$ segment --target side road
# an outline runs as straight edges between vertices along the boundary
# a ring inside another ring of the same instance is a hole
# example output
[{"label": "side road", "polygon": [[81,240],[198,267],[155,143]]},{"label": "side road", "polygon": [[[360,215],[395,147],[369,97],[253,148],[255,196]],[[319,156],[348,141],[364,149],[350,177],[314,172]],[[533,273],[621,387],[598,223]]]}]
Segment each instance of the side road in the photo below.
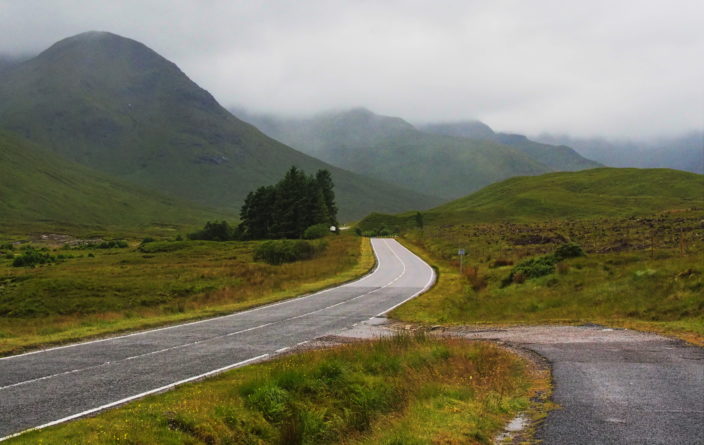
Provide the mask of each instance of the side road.
[{"label": "side road", "polygon": [[[611,329],[596,325],[574,326],[549,325],[509,327],[436,327],[430,332],[442,336],[457,336],[472,340],[486,340],[535,352],[551,362],[553,382],[552,401],[558,405],[538,427],[534,439],[545,445],[628,444],[704,445],[704,348],[652,334],[622,329]],[[375,318],[328,339],[320,339],[319,346],[357,339],[390,335],[399,330],[424,328],[379,318]],[[522,434],[518,440],[526,439]]]},{"label": "side road", "polygon": [[586,326],[540,326],[487,329],[450,329],[445,332],[471,339],[493,340],[521,346],[536,352],[551,361],[554,382],[553,401],[561,407],[552,411],[536,433],[542,444],[704,444],[704,349],[657,335],[629,330],[617,330],[591,325]]}]

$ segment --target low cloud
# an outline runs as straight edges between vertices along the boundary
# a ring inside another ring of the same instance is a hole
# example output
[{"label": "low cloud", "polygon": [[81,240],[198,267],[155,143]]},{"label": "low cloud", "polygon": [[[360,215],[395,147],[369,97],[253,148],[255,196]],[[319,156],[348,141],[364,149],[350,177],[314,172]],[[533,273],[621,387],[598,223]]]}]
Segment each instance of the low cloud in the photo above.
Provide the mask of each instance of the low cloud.
[{"label": "low cloud", "polygon": [[578,2],[550,1],[277,1],[115,1],[0,1],[1,54],[37,53],[59,39],[88,30],[105,30],[139,40],[179,65],[192,79],[213,93],[224,106],[238,105],[254,111],[296,114],[358,106],[416,121],[480,119],[498,129],[535,134],[544,131],[582,136],[643,137],[676,134],[704,126],[704,28],[700,23],[704,10],[702,1],[600,1]]}]

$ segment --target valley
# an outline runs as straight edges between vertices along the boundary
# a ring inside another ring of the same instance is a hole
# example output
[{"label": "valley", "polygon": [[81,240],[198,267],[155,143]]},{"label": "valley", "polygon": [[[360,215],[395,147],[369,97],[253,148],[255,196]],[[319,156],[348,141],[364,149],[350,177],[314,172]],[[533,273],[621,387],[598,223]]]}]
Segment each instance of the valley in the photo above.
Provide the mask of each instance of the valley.
[{"label": "valley", "polygon": [[[519,34],[495,33],[503,45],[492,48],[480,36],[501,29],[503,14],[465,14],[463,21],[481,17],[471,31],[448,17],[420,34],[413,29],[446,13],[443,6],[404,22],[396,9],[383,23],[371,20],[386,7],[380,4],[363,20],[341,4],[319,17],[304,13],[311,5],[245,7],[213,3],[224,14],[198,23],[200,8],[152,21],[155,10],[123,18],[115,28],[140,40],[109,32],[42,25],[16,49],[26,20],[14,20],[0,49],[0,443],[333,444],[428,445],[432,444],[543,443],[701,443],[702,354],[704,342],[704,139],[675,89],[699,73],[664,63],[678,86],[644,79],[653,73],[651,61],[629,74],[618,70],[640,54],[622,50],[613,64],[594,63],[603,79],[576,62],[586,55],[569,39],[544,36],[552,11]],[[586,10],[574,22],[557,20],[566,30],[585,20],[601,31],[609,21],[592,23]],[[544,40],[554,46],[545,59],[529,48]],[[123,4],[109,11],[97,3],[94,10],[118,17]],[[56,15],[57,24],[79,9],[67,7]],[[656,106],[645,102],[652,90],[660,91]],[[261,22],[249,15],[277,12]]]}]

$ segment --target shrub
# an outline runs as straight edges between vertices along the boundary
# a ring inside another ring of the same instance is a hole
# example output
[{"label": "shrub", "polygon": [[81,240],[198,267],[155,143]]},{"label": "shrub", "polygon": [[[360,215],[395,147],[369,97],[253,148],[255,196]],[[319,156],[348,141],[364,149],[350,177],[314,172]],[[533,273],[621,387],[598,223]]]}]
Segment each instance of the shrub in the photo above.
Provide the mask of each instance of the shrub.
[{"label": "shrub", "polygon": [[565,259],[585,256],[585,253],[579,245],[575,243],[566,243],[568,244],[563,244],[558,247],[553,254],[553,255],[557,261],[561,261]]},{"label": "shrub", "polygon": [[[583,256],[585,255],[583,251],[579,245],[572,243],[560,245],[552,254],[526,260],[515,266],[507,278],[503,280],[502,285],[507,285],[511,283],[521,283],[526,279],[541,277],[555,272],[556,264],[565,259]],[[568,272],[569,266],[565,265],[558,268],[561,274]]]},{"label": "shrub", "polygon": [[330,233],[329,226],[328,224],[317,224],[312,226],[311,226],[306,229],[303,234],[303,238],[309,240],[322,238],[326,236]]},{"label": "shrub", "polygon": [[216,221],[212,222],[208,221],[202,230],[189,234],[188,238],[192,240],[226,241],[235,239],[235,230],[225,221],[218,222]]},{"label": "shrub", "polygon": [[267,383],[255,389],[247,398],[247,405],[252,408],[261,412],[265,419],[276,422],[277,421],[282,421],[288,410],[289,393],[285,390],[271,383]]},{"label": "shrub", "polygon": [[56,262],[56,257],[48,253],[49,252],[40,251],[30,247],[24,250],[22,254],[14,258],[12,265],[15,267],[33,267],[40,264],[45,264],[52,263]]},{"label": "shrub", "polygon": [[112,240],[108,241],[104,241],[97,245],[96,247],[100,249],[121,248],[127,248],[128,246],[127,242],[123,240]]},{"label": "shrub", "polygon": [[150,237],[146,237],[141,241],[141,245],[142,245],[156,241],[154,238]]},{"label": "shrub", "polygon": [[539,257],[528,259],[513,267],[508,277],[502,281],[502,287],[513,283],[523,283],[526,279],[539,277],[553,273],[555,269],[555,264],[557,261],[553,255],[547,255]]},{"label": "shrub", "polygon": [[257,261],[263,261],[269,264],[275,265],[302,260],[310,259],[318,253],[322,251],[327,247],[326,243],[322,242],[315,244],[302,240],[273,240],[264,242],[258,246],[253,257]]}]

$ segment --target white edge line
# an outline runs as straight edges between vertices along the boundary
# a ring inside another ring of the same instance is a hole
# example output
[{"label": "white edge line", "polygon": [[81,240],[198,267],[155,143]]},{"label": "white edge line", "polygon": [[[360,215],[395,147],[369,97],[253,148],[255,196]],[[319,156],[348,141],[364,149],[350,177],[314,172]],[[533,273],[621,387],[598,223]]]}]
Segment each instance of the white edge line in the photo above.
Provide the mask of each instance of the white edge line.
[{"label": "white edge line", "polygon": [[39,430],[82,417],[111,408],[118,406],[143,397],[157,393],[173,389],[178,386],[197,380],[212,376],[235,368],[244,366],[269,357],[269,354],[264,354],[213,370],[157,388],[134,395],[117,401],[102,405],[98,407],[87,410],[35,427],[4,437],[0,437],[0,442],[13,438],[30,431]]},{"label": "white edge line", "polygon": [[249,309],[215,317],[211,317],[200,320],[172,325],[159,328],[149,329],[118,336],[113,336],[82,342],[75,343],[36,350],[10,356],[0,357],[0,361],[12,359],[40,353],[58,350],[85,345],[120,339],[141,335],[198,324],[214,320],[238,316],[288,303],[301,301],[332,290],[359,282],[366,279],[377,271],[379,267],[379,260],[370,238],[370,242],[374,255],[376,264],[373,270],[358,279],[336,286],[327,288],[310,294],[292,297],[280,301],[259,306]]},{"label": "white edge line", "polygon": [[379,317],[384,315],[412,299],[425,292],[433,285],[436,279],[436,274],[434,269],[430,265],[417,255],[408,249],[400,243],[398,241],[394,240],[396,244],[404,249],[420,260],[431,271],[431,275],[428,281],[424,287],[419,291],[395,305],[390,308],[383,311],[375,316],[369,319]]}]

